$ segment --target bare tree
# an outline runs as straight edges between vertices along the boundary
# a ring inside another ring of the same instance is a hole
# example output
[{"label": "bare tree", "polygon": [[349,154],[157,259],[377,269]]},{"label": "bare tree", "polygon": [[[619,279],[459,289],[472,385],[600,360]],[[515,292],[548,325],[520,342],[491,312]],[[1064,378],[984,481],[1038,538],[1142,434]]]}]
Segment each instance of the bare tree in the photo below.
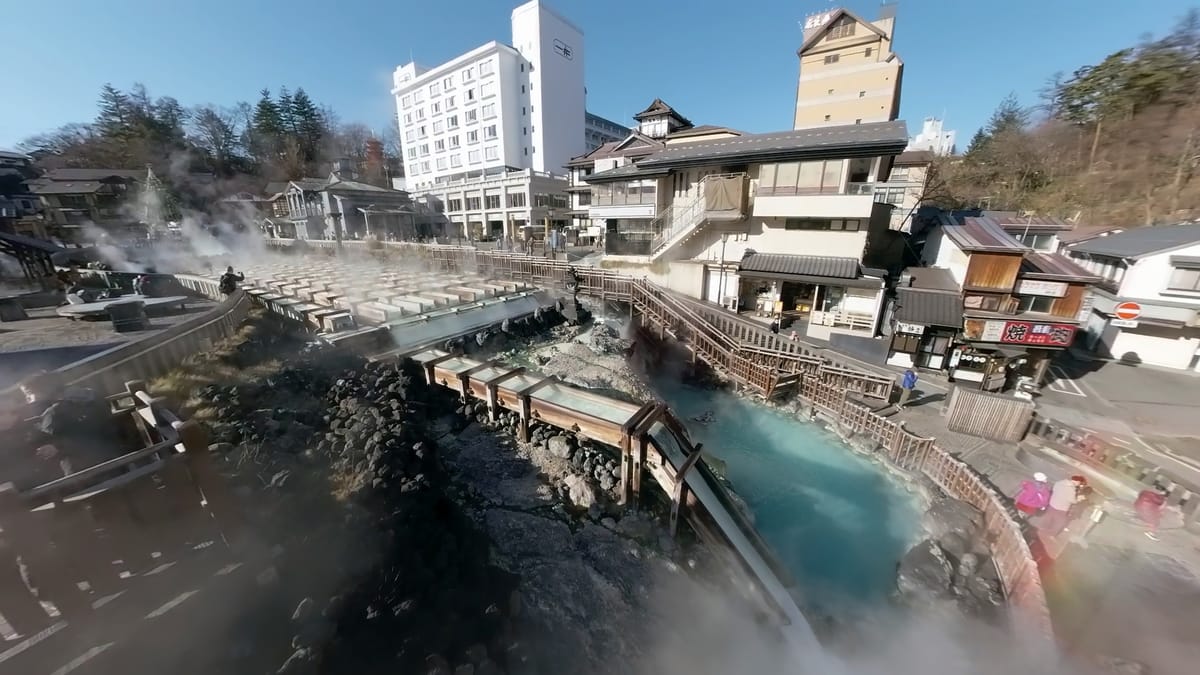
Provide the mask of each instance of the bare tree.
[{"label": "bare tree", "polygon": [[240,146],[240,141],[238,129],[238,111],[234,109],[220,108],[210,105],[196,107],[192,112],[191,117],[189,140],[199,149],[206,153],[214,171],[223,175],[231,174]]}]

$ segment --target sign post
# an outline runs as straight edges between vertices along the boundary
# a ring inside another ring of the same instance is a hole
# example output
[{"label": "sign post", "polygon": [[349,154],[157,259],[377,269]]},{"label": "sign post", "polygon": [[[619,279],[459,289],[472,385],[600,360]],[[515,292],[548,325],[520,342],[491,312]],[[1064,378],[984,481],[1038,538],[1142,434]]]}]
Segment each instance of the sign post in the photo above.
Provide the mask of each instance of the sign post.
[{"label": "sign post", "polygon": [[1113,316],[1115,317],[1109,321],[1113,326],[1125,328],[1135,328],[1139,325],[1137,320],[1140,316],[1141,312],[1141,307],[1139,303],[1130,301],[1126,301],[1118,304],[1114,309]]}]

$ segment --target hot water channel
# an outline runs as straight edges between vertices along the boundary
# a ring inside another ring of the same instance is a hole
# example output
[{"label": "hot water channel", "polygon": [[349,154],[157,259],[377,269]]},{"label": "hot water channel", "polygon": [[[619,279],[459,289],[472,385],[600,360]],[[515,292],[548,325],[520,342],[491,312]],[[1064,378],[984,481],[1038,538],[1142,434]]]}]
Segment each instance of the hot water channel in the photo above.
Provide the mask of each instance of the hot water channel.
[{"label": "hot water channel", "polygon": [[[836,436],[821,427],[723,391],[702,390],[684,385],[672,378],[658,377],[649,382],[656,394],[686,421],[693,442],[703,443],[705,452],[725,463],[719,468],[748,506],[759,532],[794,576],[805,604],[839,617],[880,606],[894,589],[896,564],[919,536],[921,511],[919,501],[882,467],[848,449]],[[692,419],[712,411],[712,421],[706,425]]]}]

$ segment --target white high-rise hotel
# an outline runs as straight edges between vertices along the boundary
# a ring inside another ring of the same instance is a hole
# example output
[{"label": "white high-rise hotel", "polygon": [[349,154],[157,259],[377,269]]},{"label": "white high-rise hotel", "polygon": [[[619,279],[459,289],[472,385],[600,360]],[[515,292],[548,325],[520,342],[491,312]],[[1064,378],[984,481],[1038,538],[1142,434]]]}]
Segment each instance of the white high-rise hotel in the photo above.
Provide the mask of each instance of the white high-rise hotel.
[{"label": "white high-rise hotel", "polygon": [[393,88],[403,142],[407,189],[415,194],[431,193],[444,203],[448,218],[473,236],[513,235],[512,228],[552,216],[557,221],[566,222],[565,166],[570,159],[587,151],[588,127],[586,121],[583,31],[538,0],[533,0],[512,10],[512,46],[492,41],[432,69],[411,62],[395,69]]}]

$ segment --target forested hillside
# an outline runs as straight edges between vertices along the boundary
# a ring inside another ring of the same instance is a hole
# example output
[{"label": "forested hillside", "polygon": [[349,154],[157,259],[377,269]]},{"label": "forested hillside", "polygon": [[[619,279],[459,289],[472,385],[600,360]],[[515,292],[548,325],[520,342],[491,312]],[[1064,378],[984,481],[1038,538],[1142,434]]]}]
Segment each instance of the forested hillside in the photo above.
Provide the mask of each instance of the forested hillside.
[{"label": "forested hillside", "polygon": [[256,104],[242,102],[231,106],[203,105],[186,108],[171,96],[153,98],[141,84],[125,92],[106,84],[99,95],[97,116],[90,122],[71,124],[22,142],[19,148],[34,155],[42,167],[113,168],[142,168],[150,164],[160,176],[169,177],[184,172],[208,172],[235,183],[251,184],[314,175],[328,171],[331,159],[346,158],[364,167],[372,182],[383,182],[387,157],[398,159],[400,145],[394,128],[376,133],[361,123],[341,123],[331,108],[317,105],[302,88],[260,91]]},{"label": "forested hillside", "polygon": [[948,159],[938,167],[944,183],[938,195],[946,205],[1029,211],[1097,224],[1153,224],[1200,217],[1200,180],[1196,176],[1200,153],[1200,12],[1194,10],[1182,19],[1170,33],[1113,53],[1098,64],[1081,67],[1069,76],[1054,75],[1043,90],[1039,106],[1022,107],[1013,95],[1003,100],[987,125],[976,134],[961,157]]}]

